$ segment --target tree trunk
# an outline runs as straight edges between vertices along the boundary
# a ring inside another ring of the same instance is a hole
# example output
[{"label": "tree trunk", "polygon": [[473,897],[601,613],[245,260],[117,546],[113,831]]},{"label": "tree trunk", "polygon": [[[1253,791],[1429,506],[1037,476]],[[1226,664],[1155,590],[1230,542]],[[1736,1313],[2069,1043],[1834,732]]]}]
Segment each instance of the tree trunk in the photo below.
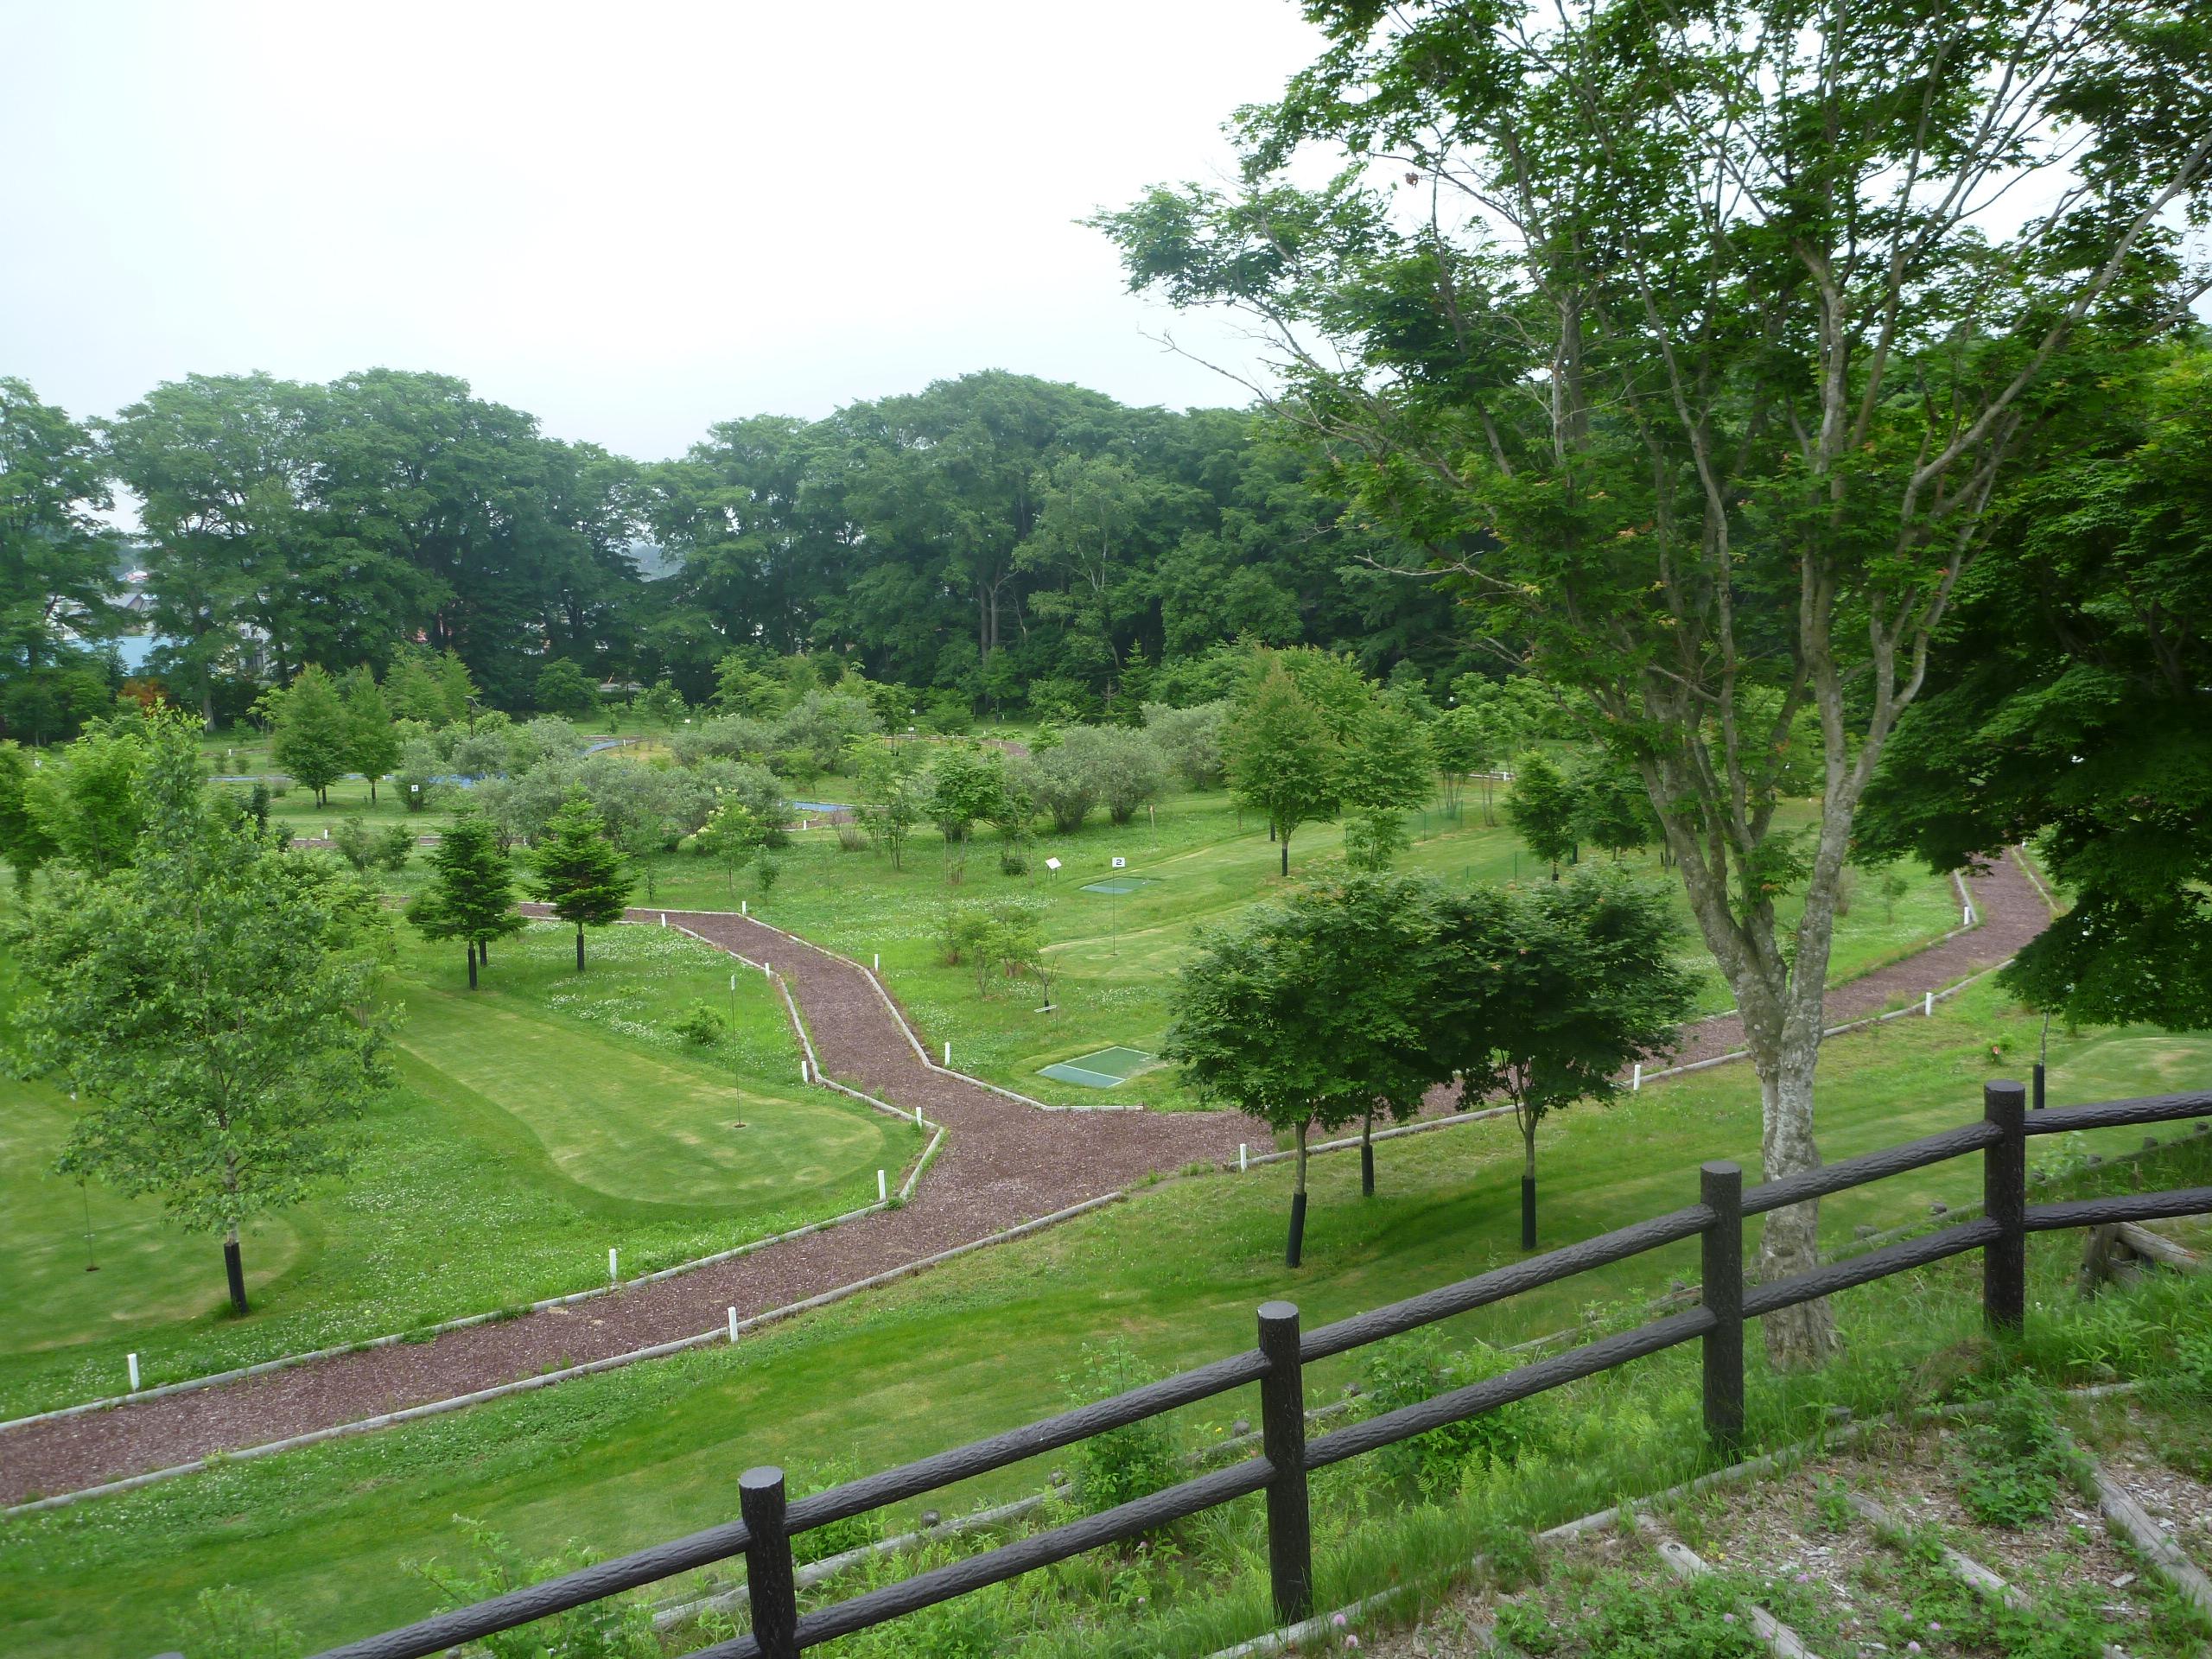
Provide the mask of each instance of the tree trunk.
[{"label": "tree trunk", "polygon": [[1288,874],[1288,852],[1289,836],[1287,831],[1281,838],[1281,874],[1287,878]]},{"label": "tree trunk", "polygon": [[[1766,1180],[1819,1167],[1822,1161],[1814,1139],[1814,1082],[1819,1047],[1819,998],[1809,1022],[1794,1009],[1770,1064],[1761,1064],[1757,1046],[1752,1055],[1760,1079],[1763,1113],[1762,1169]],[[1760,1322],[1770,1359],[1781,1369],[1806,1368],[1826,1363],[1840,1351],[1833,1312],[1825,1300],[1768,1313]],[[1760,1279],[1771,1281],[1814,1269],[1819,1265],[1817,1200],[1772,1211],[1766,1220],[1757,1259]]]},{"label": "tree trunk", "polygon": [[467,963],[468,988],[474,991],[478,988],[478,963],[475,943],[471,941],[468,947]]},{"label": "tree trunk", "polygon": [[1363,1115],[1361,1147],[1362,1187],[1363,1198],[1373,1198],[1375,1192],[1374,1158],[1371,1136],[1372,1126],[1372,1110]]},{"label": "tree trunk", "polygon": [[1294,1187],[1285,1264],[1291,1268],[1300,1267],[1303,1235],[1306,1211],[1307,1124],[1302,1122],[1296,1129],[1296,1155]]},{"label": "tree trunk", "polygon": [[1537,1121],[1534,1114],[1521,1114],[1524,1146],[1524,1158],[1521,1182],[1522,1215],[1522,1249],[1534,1251],[1537,1243],[1536,1210],[1536,1166],[1535,1137]]},{"label": "tree trunk", "polygon": [[227,1229],[223,1244],[228,1287],[232,1309],[235,1314],[243,1317],[250,1313],[244,1274],[238,1228],[235,1221]]},{"label": "tree trunk", "polygon": [[575,942],[576,971],[581,974],[585,969],[585,944],[583,926],[580,924],[577,928]]}]

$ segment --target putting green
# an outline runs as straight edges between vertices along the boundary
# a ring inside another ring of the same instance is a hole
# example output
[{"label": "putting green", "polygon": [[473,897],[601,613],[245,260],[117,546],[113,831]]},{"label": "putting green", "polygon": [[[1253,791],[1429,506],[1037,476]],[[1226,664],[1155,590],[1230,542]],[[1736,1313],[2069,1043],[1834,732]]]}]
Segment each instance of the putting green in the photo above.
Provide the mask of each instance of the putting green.
[{"label": "putting green", "polygon": [[[413,983],[407,987],[408,1014],[399,1044],[421,1068],[495,1103],[524,1125],[563,1176],[608,1196],[640,1203],[750,1207],[806,1203],[853,1188],[877,1167],[896,1168],[906,1154],[891,1142],[889,1120],[830,1097],[765,1092],[739,1085],[709,1063],[665,1054],[490,1000]],[[437,1084],[426,1078],[416,1084],[435,1095]]]},{"label": "putting green", "polygon": [[1155,1060],[1154,1056],[1144,1051],[1123,1046],[1117,1046],[1040,1068],[1039,1075],[1084,1087],[1114,1088]]},{"label": "putting green", "polygon": [[[13,1351],[44,1351],[79,1343],[105,1331],[123,1333],[209,1313],[226,1301],[219,1244],[206,1234],[188,1233],[165,1216],[156,1198],[128,1199],[100,1183],[79,1184],[53,1172],[67,1137],[75,1110],[58,1091],[41,1084],[11,1082],[0,1085],[0,1189],[7,1197],[0,1210],[0,1241],[12,1266],[0,1334]],[[245,1251],[249,1291],[255,1294],[311,1255],[309,1223],[279,1216],[252,1230]],[[88,1256],[99,1270],[86,1272]]]}]

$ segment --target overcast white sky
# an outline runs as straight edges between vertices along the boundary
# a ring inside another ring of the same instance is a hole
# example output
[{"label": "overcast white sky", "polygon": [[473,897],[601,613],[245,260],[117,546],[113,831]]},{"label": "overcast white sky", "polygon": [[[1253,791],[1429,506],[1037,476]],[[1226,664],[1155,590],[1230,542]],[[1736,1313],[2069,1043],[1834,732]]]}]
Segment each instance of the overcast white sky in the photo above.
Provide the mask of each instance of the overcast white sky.
[{"label": "overcast white sky", "polygon": [[1241,390],[1146,337],[1166,330],[1209,354],[1250,361],[1225,322],[1172,315],[1125,295],[1111,247],[1074,221],[1156,181],[1215,176],[1229,157],[1218,127],[1236,105],[1271,97],[1318,43],[1290,0],[1112,0],[1112,3],[122,3],[120,0],[0,0],[0,366],[79,416],[107,415],[165,378],[254,369],[315,381],[372,365],[441,370],[541,417],[549,431],[646,460],[681,452],[714,420],[769,410],[806,416],[985,366],[1080,382],[1134,404],[1241,403]]}]

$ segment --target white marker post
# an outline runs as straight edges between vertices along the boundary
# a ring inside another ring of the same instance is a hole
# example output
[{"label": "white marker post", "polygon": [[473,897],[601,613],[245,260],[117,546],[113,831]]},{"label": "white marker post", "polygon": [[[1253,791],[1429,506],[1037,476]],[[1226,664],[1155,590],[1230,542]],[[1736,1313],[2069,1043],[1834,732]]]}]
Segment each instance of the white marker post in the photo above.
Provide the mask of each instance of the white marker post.
[{"label": "white marker post", "polygon": [[951,1064],[951,1046],[950,1041],[946,1040],[944,1045],[944,1064],[945,1067],[950,1068]]},{"label": "white marker post", "polygon": [[728,1308],[728,1339],[733,1345],[739,1341],[739,1325],[737,1310],[732,1306]]},{"label": "white marker post", "polygon": [[880,974],[880,951],[873,954],[873,970]]},{"label": "white marker post", "polygon": [[659,912],[659,925],[664,930],[668,925],[667,912]]},{"label": "white marker post", "polygon": [[1962,926],[1970,927],[1974,925],[1974,917],[1972,905],[1968,903],[1962,906]]},{"label": "white marker post", "polygon": [[1632,1092],[1640,1092],[1643,1072],[1643,1065],[1639,1062],[1634,1065],[1632,1081]]},{"label": "white marker post", "polygon": [[915,1122],[918,1131],[925,1128],[922,1108],[918,1104],[915,1109]]},{"label": "white marker post", "polygon": [[618,1259],[618,1252],[616,1248],[611,1246],[608,1250],[608,1273],[610,1284],[619,1282]]},{"label": "white marker post", "polygon": [[1246,1172],[1248,1165],[1248,1143],[1240,1143],[1238,1155],[1238,1167],[1240,1173]]},{"label": "white marker post", "polygon": [[741,916],[749,915],[749,900],[741,899]]},{"label": "white marker post", "polygon": [[129,1391],[134,1393],[140,1389],[140,1372],[137,1353],[132,1352],[126,1355],[127,1363]]},{"label": "white marker post", "polygon": [[800,1063],[802,1084],[806,1084],[811,1080],[809,1075],[809,1065],[806,1059],[803,1058]]},{"label": "white marker post", "polygon": [[878,1173],[879,1203],[887,1202],[887,1181],[886,1170],[879,1169]]}]

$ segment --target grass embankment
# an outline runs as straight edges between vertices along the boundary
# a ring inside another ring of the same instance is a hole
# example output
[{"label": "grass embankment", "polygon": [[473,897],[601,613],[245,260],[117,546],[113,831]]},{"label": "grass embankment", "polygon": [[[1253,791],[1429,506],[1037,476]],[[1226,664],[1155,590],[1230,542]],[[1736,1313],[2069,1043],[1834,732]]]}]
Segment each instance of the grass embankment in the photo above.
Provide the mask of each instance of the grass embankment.
[{"label": "grass embankment", "polygon": [[[399,1086],[367,1122],[367,1143],[353,1173],[310,1203],[254,1229],[245,1249],[255,1313],[240,1321],[226,1312],[217,1245],[178,1233],[153,1199],[129,1200],[52,1174],[73,1109],[50,1087],[0,1080],[0,1245],[14,1265],[9,1296],[0,1299],[0,1416],[120,1392],[126,1351],[138,1351],[148,1385],[603,1284],[607,1248],[618,1249],[626,1277],[874,1201],[877,1168],[898,1172],[916,1149],[912,1128],[798,1080],[796,1051],[779,995],[726,957],[671,931],[611,929],[591,939],[589,970],[575,975],[569,930],[542,924],[500,948],[473,996],[458,950],[403,938],[396,992],[404,1011],[394,1058]],[[711,1050],[682,1044],[671,1027],[698,1001],[734,1026]]]},{"label": "grass embankment", "polygon": [[[1088,1344],[1125,1341],[1143,1369],[1161,1374],[1249,1345],[1255,1303],[1287,1294],[1315,1324],[1516,1259],[1516,1154],[1510,1123],[1494,1122],[1411,1138],[1380,1150],[1380,1196],[1360,1201],[1353,1160],[1318,1161],[1306,1269],[1286,1273],[1280,1256],[1288,1172],[1283,1168],[1165,1184],[1098,1215],[794,1322],[742,1344],[638,1366],[355,1441],[227,1467],[115,1499],[24,1520],[0,1535],[0,1614],[22,1655],[158,1649],[171,1639],[200,1587],[232,1581],[278,1608],[318,1644],[425,1612],[434,1596],[401,1564],[459,1549],[454,1514],[490,1522],[537,1556],[573,1538],[600,1554],[621,1552],[728,1518],[735,1471],[772,1460],[807,1484],[831,1465],[880,1467],[1033,1419],[1057,1408]],[[1757,1173],[1758,1090],[1749,1071],[1730,1066],[1655,1085],[1611,1110],[1563,1114],[1541,1135],[1544,1243],[1564,1243],[1689,1201],[1699,1160],[1732,1154]],[[1822,1148],[1836,1158],[1974,1119],[1985,1077],[2025,1071],[2037,1026],[1983,985],[1923,1020],[1902,1020],[1831,1044],[1822,1062]],[[1608,1480],[1654,1484],[1697,1453],[1678,1395],[1694,1357],[1624,1373],[1609,1411],[1651,1466],[1564,1449],[1546,1503],[1578,1503]],[[2053,1040],[2055,1102],[2172,1090],[2212,1068],[2212,1043],[2124,1033]],[[1686,1244],[1455,1321],[1449,1339],[1505,1344],[1571,1325],[1589,1303],[1636,1300],[1696,1274],[1694,1245]],[[1979,1162],[1964,1159],[1827,1201],[1822,1220],[1833,1243],[1979,1197]],[[1869,1388],[1895,1385],[1933,1329],[1910,1300],[1867,1290],[1842,1299]],[[1052,1463],[1039,1462],[910,1505],[901,1515],[1038,1488]],[[1327,1572],[1332,1590],[1381,1565],[1346,1531]],[[1755,1390],[1767,1428],[1801,1408],[1764,1377]],[[1309,1402],[1328,1400],[1352,1370],[1333,1363],[1311,1374]],[[2037,1245],[2045,1294],[2074,1243]],[[1248,1397],[1214,1402],[1210,1421],[1254,1413]],[[2066,1162],[2087,1149],[2037,1142],[2039,1160]],[[2117,1130],[2090,1143],[2111,1152],[2140,1139]],[[127,1570],[135,1594],[111,1593]]]}]

